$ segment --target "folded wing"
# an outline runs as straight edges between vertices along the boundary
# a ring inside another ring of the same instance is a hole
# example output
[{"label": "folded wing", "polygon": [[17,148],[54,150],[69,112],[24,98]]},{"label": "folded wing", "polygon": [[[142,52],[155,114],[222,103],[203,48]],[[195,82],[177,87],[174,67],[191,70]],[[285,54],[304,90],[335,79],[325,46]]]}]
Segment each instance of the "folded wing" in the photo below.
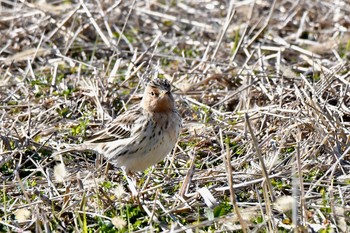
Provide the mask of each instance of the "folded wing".
[{"label": "folded wing", "polygon": [[138,107],[127,112],[127,114],[123,114],[119,116],[108,124],[106,128],[102,130],[97,132],[88,139],[89,144],[90,143],[98,143],[115,141],[115,140],[127,138],[131,137],[132,130],[135,125],[135,123],[139,118],[141,114],[142,108]]}]

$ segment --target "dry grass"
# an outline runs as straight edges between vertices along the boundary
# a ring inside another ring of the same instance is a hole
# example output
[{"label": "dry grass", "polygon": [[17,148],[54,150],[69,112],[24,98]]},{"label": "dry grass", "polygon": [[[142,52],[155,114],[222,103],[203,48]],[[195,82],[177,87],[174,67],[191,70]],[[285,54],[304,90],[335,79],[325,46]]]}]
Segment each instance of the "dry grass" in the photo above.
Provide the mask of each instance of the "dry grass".
[{"label": "dry grass", "polygon": [[[64,0],[48,1],[2,0],[0,4],[0,172],[1,176],[0,203],[0,231],[41,231],[112,232],[117,231],[212,232],[228,231],[249,232],[350,232],[350,135],[350,76],[348,60],[350,56],[350,4],[345,1],[233,1],[230,5],[223,1],[76,1]],[[92,154],[68,154],[63,157],[64,166],[49,155],[64,143],[80,143],[89,134],[138,101],[142,91],[141,78],[157,69],[161,77],[172,81],[178,105],[184,120],[184,129],[178,144],[171,155],[163,162],[138,175],[139,203],[131,198],[129,187],[117,168],[109,168]]]}]

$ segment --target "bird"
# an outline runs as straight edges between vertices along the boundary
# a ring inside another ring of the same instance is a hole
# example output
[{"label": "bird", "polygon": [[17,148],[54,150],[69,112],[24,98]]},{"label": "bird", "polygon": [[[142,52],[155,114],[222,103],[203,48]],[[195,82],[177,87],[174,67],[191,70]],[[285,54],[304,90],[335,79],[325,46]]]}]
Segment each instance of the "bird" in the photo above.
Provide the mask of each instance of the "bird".
[{"label": "bird", "polygon": [[107,161],[115,166],[123,169],[127,174],[145,170],[149,167],[156,164],[165,158],[167,154],[171,152],[178,140],[182,125],[182,119],[176,107],[175,101],[171,91],[171,85],[166,79],[154,78],[147,81],[145,87],[141,102],[118,116],[113,120],[103,129],[95,133],[89,138],[81,144],[70,146],[65,149],[53,153],[54,156],[68,152],[77,151],[91,151],[102,155]]}]

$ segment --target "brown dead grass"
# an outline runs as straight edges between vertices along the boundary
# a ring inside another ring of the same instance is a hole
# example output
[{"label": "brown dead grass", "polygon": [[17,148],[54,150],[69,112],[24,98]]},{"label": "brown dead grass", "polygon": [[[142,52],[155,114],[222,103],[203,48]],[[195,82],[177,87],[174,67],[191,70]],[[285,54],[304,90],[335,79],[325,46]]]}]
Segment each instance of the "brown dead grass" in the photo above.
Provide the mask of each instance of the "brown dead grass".
[{"label": "brown dead grass", "polygon": [[[350,77],[348,59],[350,55],[350,4],[346,1],[254,1],[241,1],[228,4],[224,1],[62,1],[19,1],[2,0],[0,7],[0,163],[1,184],[0,231],[112,231],[139,231],[192,232],[197,230],[212,231],[271,232],[310,231],[349,232],[350,188],[349,181],[350,135]],[[178,144],[171,155],[163,162],[138,175],[139,203],[131,198],[129,187],[117,168],[109,168],[90,154],[64,155],[63,160],[67,169],[50,157],[51,153],[64,143],[80,143],[89,134],[132,105],[138,103],[142,87],[140,79],[155,70],[173,84],[179,108],[184,120],[184,129]]]}]

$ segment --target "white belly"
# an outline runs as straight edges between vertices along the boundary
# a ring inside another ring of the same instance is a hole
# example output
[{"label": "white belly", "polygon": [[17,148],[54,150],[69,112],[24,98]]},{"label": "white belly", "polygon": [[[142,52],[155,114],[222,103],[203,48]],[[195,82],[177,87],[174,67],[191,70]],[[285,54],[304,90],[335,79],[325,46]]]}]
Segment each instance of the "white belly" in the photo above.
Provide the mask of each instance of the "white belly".
[{"label": "white belly", "polygon": [[[129,152],[117,157],[110,162],[119,167],[124,167],[126,171],[140,171],[144,170],[153,165],[159,162],[166,157],[168,153],[172,150],[176,143],[179,135],[180,129],[180,122],[175,120],[161,126],[164,129],[161,134],[156,133],[154,137],[150,137],[153,133],[152,129],[147,129],[149,130],[140,135],[136,135],[135,138],[124,139],[130,141],[126,144],[130,144],[135,141],[140,143],[134,143],[134,145],[129,148],[124,148]],[[146,136],[146,140],[140,140]],[[139,148],[136,152],[135,148]],[[167,128],[164,128],[166,124]]]},{"label": "white belly", "polygon": [[155,137],[155,141],[158,143],[149,143],[154,145],[146,146],[141,150],[137,153],[132,154],[123,156],[119,156],[115,162],[115,165],[119,167],[124,167],[128,171],[140,171],[144,170],[153,165],[159,162],[166,157],[166,156],[172,149],[176,145],[177,137],[170,137],[166,135],[162,135],[159,137]]}]

